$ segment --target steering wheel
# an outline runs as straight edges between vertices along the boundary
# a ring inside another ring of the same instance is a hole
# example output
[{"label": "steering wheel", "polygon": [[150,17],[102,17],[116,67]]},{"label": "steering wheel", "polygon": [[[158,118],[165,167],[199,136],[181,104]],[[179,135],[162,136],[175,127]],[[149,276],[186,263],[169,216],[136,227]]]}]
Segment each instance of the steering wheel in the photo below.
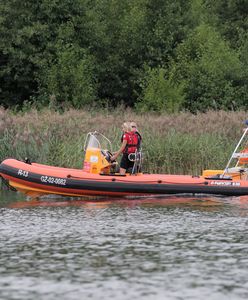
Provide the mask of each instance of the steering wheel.
[{"label": "steering wheel", "polygon": [[101,152],[106,159],[109,163],[115,162],[116,161],[111,161],[111,158],[113,155],[110,151],[106,150],[101,150]]}]

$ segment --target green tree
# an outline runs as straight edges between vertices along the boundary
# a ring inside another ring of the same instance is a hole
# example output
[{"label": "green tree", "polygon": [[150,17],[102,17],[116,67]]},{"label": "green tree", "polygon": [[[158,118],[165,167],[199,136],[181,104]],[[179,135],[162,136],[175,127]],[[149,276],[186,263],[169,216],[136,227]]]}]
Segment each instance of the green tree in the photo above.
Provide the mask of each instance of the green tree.
[{"label": "green tree", "polygon": [[182,106],[184,99],[183,88],[183,84],[177,84],[172,82],[171,78],[166,79],[166,73],[165,69],[160,68],[154,69],[149,68],[145,80],[142,85],[143,91],[141,95],[140,101],[137,103],[136,107],[141,111],[165,111],[171,113],[179,111]]},{"label": "green tree", "polygon": [[248,2],[245,0],[205,0],[205,6],[209,14],[210,15],[215,16],[215,25],[221,33],[230,43],[233,48],[239,48],[247,38],[248,22]]},{"label": "green tree", "polygon": [[34,21],[33,11],[38,7],[35,3],[26,2],[22,2],[15,0],[1,2],[0,7],[0,61],[1,65],[0,74],[0,85],[1,89],[0,98],[0,104],[6,106],[18,104],[22,103],[23,100],[28,99],[35,89],[37,91],[37,81],[35,80],[38,67],[38,61],[40,56],[39,31],[43,29],[43,25]]},{"label": "green tree", "polygon": [[0,104],[8,106],[20,104],[32,97],[37,97],[43,89],[41,85],[44,81],[42,77],[47,69],[47,67],[52,65],[57,59],[57,45],[62,41],[64,45],[77,43],[77,34],[82,33],[80,40],[82,44],[84,39],[84,47],[88,48],[88,36],[85,27],[87,23],[85,19],[85,1],[79,0],[72,1],[68,0],[59,1],[55,0],[46,0],[36,1],[32,0],[26,1],[11,0],[0,3],[0,60],[1,64],[0,75],[0,85],[1,89]]},{"label": "green tree", "polygon": [[[114,105],[122,102],[133,107],[138,99],[140,104],[155,109],[176,110],[182,107],[195,111],[211,108],[223,108],[230,109],[248,106],[246,99],[248,91],[247,77],[247,44],[248,8],[245,0],[123,0],[52,0],[28,1],[9,0],[0,2],[0,104],[5,106],[20,105],[26,100],[32,99],[46,105],[53,94],[58,102],[66,101],[77,107],[93,101],[108,101]],[[156,95],[161,100],[154,100],[156,85],[159,90]],[[173,105],[168,99],[176,98]],[[144,66],[151,68],[148,73]]]},{"label": "green tree", "polygon": [[45,71],[42,84],[44,93],[54,97],[57,103],[71,103],[75,108],[80,108],[95,101],[97,90],[96,80],[94,77],[94,58],[90,55],[87,54],[79,48],[75,48],[71,47],[63,49],[61,45],[59,53],[57,53],[57,62]]},{"label": "green tree", "polygon": [[174,82],[180,82],[182,79],[185,83],[185,92],[186,96],[185,103],[185,107],[192,111],[211,109],[233,109],[238,108],[241,102],[238,96],[239,87],[243,79],[242,65],[237,52],[230,48],[228,42],[224,41],[218,32],[210,26],[205,24],[201,24],[196,28],[182,44],[178,46],[176,59],[172,63],[170,74]]},{"label": "green tree", "polygon": [[92,36],[91,43],[91,52],[96,58],[98,68],[99,84],[99,98],[110,98],[114,104],[122,101],[131,106],[135,103],[141,92],[139,83],[144,74],[142,74],[144,64],[154,68],[161,67],[166,69],[175,48],[183,39],[186,30],[187,16],[183,12],[188,9],[188,2],[165,0],[137,0],[131,2],[127,0],[122,1],[114,0],[95,0],[94,5],[87,13],[91,23]]}]

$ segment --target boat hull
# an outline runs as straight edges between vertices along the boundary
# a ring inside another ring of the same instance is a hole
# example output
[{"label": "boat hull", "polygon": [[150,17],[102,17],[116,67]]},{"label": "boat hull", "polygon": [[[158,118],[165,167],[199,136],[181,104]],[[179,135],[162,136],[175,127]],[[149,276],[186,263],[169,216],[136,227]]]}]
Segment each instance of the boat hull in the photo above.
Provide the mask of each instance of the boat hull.
[{"label": "boat hull", "polygon": [[82,170],[48,166],[34,163],[30,164],[13,159],[5,159],[0,166],[0,175],[14,188],[27,195],[34,197],[50,194],[55,194],[69,196],[137,196],[160,194],[177,194],[185,193],[216,194],[232,196],[248,195],[248,181],[244,180],[222,180],[205,178],[201,176],[177,175],[153,174],[143,174],[122,176],[112,175],[103,175],[87,173]]}]

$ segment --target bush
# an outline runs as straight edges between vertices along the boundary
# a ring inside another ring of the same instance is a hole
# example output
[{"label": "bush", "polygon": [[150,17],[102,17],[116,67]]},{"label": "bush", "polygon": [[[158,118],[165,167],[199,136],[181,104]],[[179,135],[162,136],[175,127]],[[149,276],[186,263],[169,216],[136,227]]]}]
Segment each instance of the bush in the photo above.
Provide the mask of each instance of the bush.
[{"label": "bush", "polygon": [[161,68],[155,69],[148,69],[146,78],[141,86],[142,88],[142,95],[138,102],[136,106],[138,110],[143,111],[165,111],[169,113],[178,112],[182,105],[184,100],[183,89],[183,84],[176,84],[172,82],[170,78],[166,80],[166,73],[165,69]]},{"label": "bush", "polygon": [[94,58],[78,48],[69,47],[59,51],[56,63],[49,68],[45,70],[42,80],[45,87],[42,92],[49,95],[53,95],[58,103],[64,102],[67,103],[71,103],[74,108],[81,108],[88,104],[92,103],[96,100],[97,86],[94,76]]},{"label": "bush", "polygon": [[211,109],[218,109],[231,110],[243,106],[243,98],[241,86],[246,85],[241,63],[238,54],[229,47],[228,43],[224,41],[216,30],[210,26],[205,24],[200,24],[177,49],[177,57],[173,62],[170,74],[174,82],[179,82],[183,80],[185,83],[185,91],[186,95],[185,102],[185,107],[194,113],[198,110],[204,111]]}]

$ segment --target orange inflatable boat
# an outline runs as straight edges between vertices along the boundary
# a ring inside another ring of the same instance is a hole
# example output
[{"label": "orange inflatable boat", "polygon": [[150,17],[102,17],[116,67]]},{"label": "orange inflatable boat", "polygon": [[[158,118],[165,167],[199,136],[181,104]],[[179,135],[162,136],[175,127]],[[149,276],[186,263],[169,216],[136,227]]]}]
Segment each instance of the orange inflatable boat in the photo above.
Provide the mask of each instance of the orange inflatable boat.
[{"label": "orange inflatable boat", "polygon": [[[87,135],[85,146],[85,155],[84,166],[82,170],[56,167],[30,162],[29,160],[21,161],[14,159],[7,159],[2,162],[0,166],[0,175],[7,181],[10,186],[27,195],[33,197],[38,197],[43,195],[54,194],[69,196],[137,196],[160,194],[167,194],[190,193],[232,195],[248,195],[248,190],[247,169],[236,165],[233,169],[228,167],[224,170],[205,170],[201,176],[179,175],[153,174],[144,174],[140,173],[141,156],[137,154],[134,159],[135,159],[134,167],[130,174],[122,175],[113,170],[114,167],[110,160],[110,152],[104,149],[100,141],[98,133],[94,132]],[[109,141],[104,136],[100,135],[105,138],[105,141]]]}]

